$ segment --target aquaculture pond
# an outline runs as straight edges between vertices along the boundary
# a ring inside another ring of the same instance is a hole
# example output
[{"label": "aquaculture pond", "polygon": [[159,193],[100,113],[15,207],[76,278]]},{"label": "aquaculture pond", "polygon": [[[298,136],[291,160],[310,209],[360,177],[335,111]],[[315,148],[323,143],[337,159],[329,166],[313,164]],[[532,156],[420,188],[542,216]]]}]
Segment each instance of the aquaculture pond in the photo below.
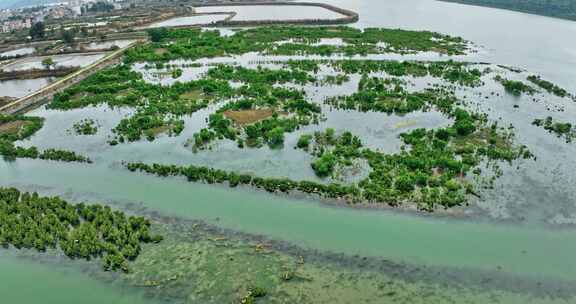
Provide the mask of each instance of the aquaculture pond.
[{"label": "aquaculture pond", "polygon": [[129,45],[135,41],[136,40],[113,40],[109,41],[102,41],[92,42],[84,46],[85,48],[90,50],[107,49],[111,48],[115,46],[119,48],[123,48]]},{"label": "aquaculture pond", "polygon": [[35,52],[35,48],[33,47],[22,47],[24,48],[14,49],[16,50],[7,51],[0,53],[0,57],[9,57],[22,55],[26,55],[31,54]]},{"label": "aquaculture pond", "polygon": [[[102,58],[107,54],[103,53],[99,54],[85,54],[63,55],[57,55],[51,57],[55,63],[55,67],[83,67],[88,65]],[[40,69],[44,68],[42,61],[47,57],[27,57],[29,58],[24,58],[3,66],[4,71],[15,71],[31,69]]]},{"label": "aquaculture pond", "polygon": [[16,80],[0,81],[0,96],[7,96],[17,98],[23,97],[34,92],[47,85],[56,80],[56,78],[52,77],[48,77],[44,78]]},{"label": "aquaculture pond", "polygon": [[205,25],[214,22],[223,20],[230,16],[227,14],[215,14],[213,15],[198,15],[182,17],[177,17],[154,23],[148,26],[148,28],[171,27],[187,26],[200,25]]},{"label": "aquaculture pond", "polygon": [[230,12],[235,12],[236,16],[231,20],[236,21],[244,21],[248,20],[252,21],[265,20],[284,20],[307,19],[333,19],[342,18],[343,15],[321,7],[309,6],[284,6],[280,5],[276,6],[272,5],[256,6],[240,6],[208,7],[199,7],[195,9],[199,13]]},{"label": "aquaculture pond", "polygon": [[[1,152],[12,160],[0,162],[0,185],[38,192],[41,198],[22,199],[22,203],[49,200],[42,196],[60,196],[69,203],[102,204],[127,215],[112,215],[113,224],[129,215],[143,216],[149,224],[120,225],[128,234],[150,232],[157,242],[147,237],[108,237],[109,229],[82,207],[75,207],[82,220],[71,224],[85,242],[110,242],[121,249],[64,246],[37,253],[33,248],[50,239],[31,234],[41,242],[26,250],[3,249],[1,258],[23,274],[50,269],[70,272],[82,282],[123,304],[144,295],[148,301],[175,303],[382,303],[574,303],[576,279],[574,223],[576,215],[574,177],[574,88],[569,67],[575,56],[562,56],[562,50],[574,47],[572,41],[555,41],[563,47],[547,50],[552,57],[541,58],[530,50],[516,49],[536,42],[522,35],[503,38],[501,31],[491,38],[471,28],[453,27],[428,1],[412,1],[408,4],[376,1],[334,1],[340,6],[358,11],[362,19],[355,27],[271,28],[225,31],[226,37],[209,30],[150,30],[151,43],[128,50],[123,64],[102,71],[56,96],[50,104],[27,113],[27,117],[7,117],[0,132]],[[480,8],[437,3],[460,18],[508,25],[517,35],[529,20],[539,27],[570,35],[575,27],[569,22]],[[446,34],[386,29],[402,27],[396,14],[403,16],[407,29],[433,29]],[[86,250],[93,259],[68,261],[72,249]],[[65,290],[38,279],[34,286]],[[420,10],[429,9],[431,15],[414,21]],[[14,288],[9,290],[8,298],[21,299]],[[395,17],[380,20],[378,10]],[[25,208],[8,208],[11,217]],[[97,208],[99,217],[112,214]],[[114,271],[106,265],[123,265]],[[19,245],[12,236],[6,242]]]}]

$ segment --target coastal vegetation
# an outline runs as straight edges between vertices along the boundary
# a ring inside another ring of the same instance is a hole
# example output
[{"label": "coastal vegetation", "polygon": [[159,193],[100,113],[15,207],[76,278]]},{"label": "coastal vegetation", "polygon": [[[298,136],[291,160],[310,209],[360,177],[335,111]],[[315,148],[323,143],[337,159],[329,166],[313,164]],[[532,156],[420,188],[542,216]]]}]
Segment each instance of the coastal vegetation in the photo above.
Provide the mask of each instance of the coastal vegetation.
[{"label": "coastal vegetation", "polygon": [[[466,107],[466,100],[457,97],[456,88],[469,89],[483,86],[492,69],[483,65],[449,60],[436,62],[380,60],[291,60],[256,63],[251,67],[240,64],[204,63],[193,60],[255,52],[266,55],[363,55],[390,52],[405,53],[427,51],[456,54],[465,51],[467,44],[464,40],[432,33],[379,29],[358,30],[346,27],[270,27],[238,30],[231,35],[223,36],[217,31],[202,31],[194,29],[154,29],[149,32],[152,43],[138,46],[128,51],[122,64],[97,73],[56,95],[48,108],[65,110],[105,104],[111,107],[127,107],[135,110],[123,118],[113,130],[115,137],[108,142],[113,145],[145,139],[152,141],[161,133],[176,136],[185,130],[184,118],[212,105],[216,109],[207,115],[204,125],[194,131],[186,144],[192,151],[211,150],[217,140],[235,141],[238,148],[283,148],[287,134],[320,122],[326,118],[325,110],[332,109],[400,115],[418,112],[435,111],[452,121],[448,127],[433,129],[415,129],[401,134],[402,148],[400,152],[386,153],[364,146],[360,136],[345,130],[338,132],[332,129],[301,135],[295,147],[312,155],[310,166],[318,181],[300,181],[283,178],[270,178],[200,166],[178,166],[158,164],[127,163],[127,169],[163,176],[183,176],[189,180],[210,183],[226,183],[232,187],[246,185],[272,192],[302,192],[354,203],[381,203],[395,206],[413,202],[426,211],[441,207],[448,208],[465,204],[472,195],[479,195],[477,180],[486,178],[492,182],[500,173],[497,163],[533,157],[527,148],[513,142],[514,132],[488,119],[485,114],[471,112]],[[346,95],[325,97],[323,105],[309,94],[308,88],[327,86],[340,86],[358,80],[357,90]],[[506,79],[498,75],[494,78],[514,95],[532,94],[537,91],[523,82]],[[137,62],[147,74],[152,68],[174,79],[170,86],[145,80],[135,67]],[[185,69],[203,68],[199,77],[187,82],[176,81],[184,74]],[[420,89],[410,88],[411,78],[432,79],[443,84],[429,84]],[[342,180],[343,172],[352,168],[364,176],[355,182]],[[479,168],[489,162],[495,170],[494,177]],[[320,43],[323,39],[341,40],[334,44]],[[192,61],[176,64],[176,59],[187,59]]]},{"label": "coastal vegetation", "polygon": [[22,140],[28,138],[34,134],[43,127],[43,119],[39,117],[34,117],[18,115],[4,115],[0,114],[0,139],[9,141],[14,142],[12,141]]},{"label": "coastal vegetation", "polygon": [[[410,31],[398,29],[369,28],[362,30],[344,26],[334,27],[269,26],[237,31],[233,36],[221,36],[219,31],[207,31],[196,29],[174,29],[170,30],[163,28],[149,30],[149,35],[154,43],[133,48],[126,53],[126,62],[132,63],[139,61],[168,61],[174,59],[186,59],[195,60],[201,58],[236,55],[252,52],[257,52],[274,55],[317,55],[328,56],[336,54],[357,55],[377,54],[387,52],[404,54],[430,51],[452,55],[464,54],[468,48],[468,44],[464,39],[426,31]],[[317,45],[323,39],[342,39],[343,45]],[[156,52],[160,48],[163,52]],[[170,41],[177,43],[164,43]]]},{"label": "coastal vegetation", "polygon": [[98,126],[97,122],[92,119],[84,119],[80,121],[73,124],[73,129],[76,135],[92,135],[96,134],[98,130]]},{"label": "coastal vegetation", "polygon": [[[107,104],[111,107],[127,107],[136,108],[136,112],[132,116],[122,119],[113,131],[117,134],[116,138],[110,141],[112,145],[128,141],[137,141],[144,137],[152,141],[160,133],[166,132],[171,135],[177,135],[182,132],[184,125],[183,120],[176,117],[191,114],[207,106],[210,99],[215,98],[228,98],[232,96],[233,90],[227,82],[208,79],[183,83],[178,83],[169,87],[164,87],[147,83],[142,79],[141,74],[132,71],[129,65],[120,65],[95,74],[76,85],[68,88],[54,97],[48,108],[66,110],[102,104]],[[200,92],[198,98],[191,98],[186,94],[195,91]]]},{"label": "coastal vegetation", "polygon": [[567,143],[572,142],[572,140],[576,138],[576,129],[571,123],[561,122],[555,121],[550,115],[544,119],[535,119],[532,124],[539,127],[543,128],[549,132],[554,134],[561,138],[565,139]]},{"label": "coastal vegetation", "polygon": [[55,149],[48,149],[40,152],[36,147],[25,148],[16,146],[14,142],[28,138],[42,128],[43,124],[43,119],[38,117],[33,117],[18,115],[0,115],[0,155],[6,160],[14,160],[17,158],[26,158],[48,160],[71,162],[82,162],[91,163],[91,160],[85,156],[79,155],[74,152]]},{"label": "coastal vegetation", "polygon": [[387,154],[363,147],[360,138],[346,131],[338,137],[332,129],[310,135],[304,135],[298,140],[297,147],[307,151],[317,158],[310,164],[318,177],[324,178],[331,176],[338,167],[350,166],[355,160],[362,159],[366,160],[370,167],[369,176],[357,184],[349,184],[333,183],[327,184],[310,181],[296,181],[284,178],[264,178],[241,173],[191,165],[187,167],[171,165],[136,163],[129,163],[125,166],[131,171],[140,171],[164,177],[169,176],[184,176],[191,182],[226,183],[231,187],[247,185],[270,192],[287,192],[296,191],[319,195],[326,198],[345,200],[349,203],[363,202],[372,203],[383,203],[394,206],[410,202],[417,203],[419,208],[426,210],[433,210],[439,206],[448,208],[463,204],[467,201],[467,195],[476,194],[474,187],[465,177],[473,171],[478,174],[477,168],[482,161],[512,161],[519,158],[532,158],[531,154],[524,146],[516,147],[511,144],[512,134],[506,132],[494,123],[489,125],[484,116],[470,113],[460,108],[454,108],[451,113],[456,122],[450,127],[431,131],[420,129],[400,135],[406,146],[398,154]]},{"label": "coastal vegetation", "polygon": [[498,82],[502,84],[502,85],[505,89],[505,91],[515,96],[519,96],[523,94],[533,95],[533,94],[537,92],[534,88],[528,85],[521,81],[510,80],[502,77],[498,75],[493,79]]},{"label": "coastal vegetation", "polygon": [[[97,73],[56,95],[48,108],[66,110],[105,103],[112,107],[125,107],[136,108],[134,114],[121,120],[113,130],[117,135],[108,142],[112,145],[135,141],[145,138],[152,141],[160,134],[179,135],[184,129],[183,116],[190,115],[214,102],[243,99],[253,105],[240,111],[271,111],[272,115],[253,124],[240,126],[228,118],[244,114],[225,106],[211,117],[208,127],[197,132],[191,141],[195,150],[205,148],[212,140],[225,138],[238,141],[238,146],[259,147],[264,144],[276,146],[282,143],[283,133],[292,132],[301,126],[317,122],[320,118],[320,108],[306,100],[303,92],[275,86],[281,84],[291,84],[302,85],[319,82],[341,84],[349,79],[348,75],[328,76],[321,81],[310,75],[310,67],[317,63],[295,63],[291,68],[276,70],[265,68],[250,69],[239,66],[218,65],[210,69],[203,79],[165,86],[148,83],[142,79],[142,75],[132,70],[131,64],[138,61],[157,62],[156,69],[170,68],[173,79],[180,78],[183,73],[181,67],[171,67],[162,63],[174,59],[196,59],[256,52],[287,55],[302,54],[321,54],[323,46],[314,45],[323,39],[341,39],[346,43],[332,53],[361,54],[367,53],[436,51],[451,54],[460,54],[467,50],[467,42],[462,39],[429,32],[380,29],[370,29],[360,30],[347,27],[280,27],[274,26],[235,31],[233,36],[221,36],[218,31],[202,31],[194,29],[151,29],[149,33],[153,43],[138,46],[127,51],[123,64]],[[385,69],[398,73],[414,73],[419,69],[471,86],[480,84],[480,72],[475,69],[467,69],[465,65],[452,62],[444,64],[413,63],[414,67],[387,65]],[[229,82],[242,83],[242,87],[233,90]],[[352,64],[341,63],[344,67],[349,69]],[[361,67],[366,72],[369,67]],[[293,43],[276,42],[297,41]]]},{"label": "coastal vegetation", "polygon": [[162,236],[150,234],[150,221],[142,217],[129,216],[119,211],[113,211],[110,207],[99,205],[71,204],[58,197],[42,197],[35,193],[23,193],[13,188],[0,188],[0,245],[6,248],[12,246],[18,249],[34,249],[41,252],[49,250],[59,250],[72,259],[82,259],[89,260],[101,257],[103,270],[120,271],[129,272],[129,262],[138,257],[143,243],[156,243],[162,241]]},{"label": "coastal vegetation", "polygon": [[527,77],[527,80],[533,83],[541,88],[546,90],[547,92],[555,95],[559,97],[567,97],[571,95],[564,89],[558,86],[553,83],[543,79],[540,77],[536,75],[531,75]]}]

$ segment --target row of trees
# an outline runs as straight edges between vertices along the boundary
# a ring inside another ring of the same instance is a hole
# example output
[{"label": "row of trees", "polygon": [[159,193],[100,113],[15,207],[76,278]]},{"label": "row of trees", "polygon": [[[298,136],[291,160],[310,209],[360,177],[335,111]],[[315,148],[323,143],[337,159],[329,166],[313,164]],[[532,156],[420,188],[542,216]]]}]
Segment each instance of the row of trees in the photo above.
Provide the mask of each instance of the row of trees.
[{"label": "row of trees", "polygon": [[129,271],[128,261],[133,260],[139,255],[142,243],[156,243],[161,241],[162,237],[158,235],[152,235],[150,231],[151,222],[143,217],[129,216],[119,211],[113,211],[110,207],[99,205],[71,204],[58,197],[42,197],[35,193],[22,193],[13,188],[0,188],[0,245],[7,247],[11,245],[18,249],[35,249],[42,252],[51,249],[57,249],[62,251],[69,257],[89,260],[93,258],[101,258],[104,270],[116,270]]}]

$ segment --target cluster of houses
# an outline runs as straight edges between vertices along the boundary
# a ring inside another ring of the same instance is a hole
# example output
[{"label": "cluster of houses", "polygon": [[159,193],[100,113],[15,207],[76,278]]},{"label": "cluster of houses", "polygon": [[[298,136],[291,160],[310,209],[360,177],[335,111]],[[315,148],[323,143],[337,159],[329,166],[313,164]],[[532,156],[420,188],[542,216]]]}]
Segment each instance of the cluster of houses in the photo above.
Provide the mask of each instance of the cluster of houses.
[{"label": "cluster of houses", "polygon": [[80,16],[82,13],[82,7],[98,1],[112,3],[116,6],[116,0],[62,0],[66,2],[50,4],[32,9],[6,10],[0,10],[0,33],[9,33],[15,31],[23,30],[31,28],[34,23],[43,21],[46,18],[54,19],[69,18],[74,18]]}]

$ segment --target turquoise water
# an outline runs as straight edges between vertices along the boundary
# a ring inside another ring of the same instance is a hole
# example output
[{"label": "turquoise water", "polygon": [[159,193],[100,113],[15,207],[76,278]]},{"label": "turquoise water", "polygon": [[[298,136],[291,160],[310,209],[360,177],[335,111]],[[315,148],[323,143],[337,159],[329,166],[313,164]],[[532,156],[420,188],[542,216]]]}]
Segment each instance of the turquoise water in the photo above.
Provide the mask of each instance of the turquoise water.
[{"label": "turquoise water", "polygon": [[521,226],[502,225],[485,222],[474,222],[410,215],[393,212],[328,207],[312,201],[291,199],[245,190],[232,190],[222,187],[190,183],[175,179],[160,179],[151,176],[135,175],[120,169],[112,169],[106,166],[92,166],[64,165],[58,163],[21,160],[11,164],[1,163],[0,170],[5,173],[0,178],[0,183],[41,190],[47,194],[63,194],[77,200],[99,200],[138,203],[162,213],[186,218],[203,219],[223,227],[258,234],[263,234],[272,238],[288,241],[311,248],[346,253],[382,257],[406,263],[488,270],[495,270],[534,277],[576,280],[576,264],[573,257],[576,250],[576,234],[569,230],[565,231],[539,229]]},{"label": "turquoise water", "polygon": [[[180,163],[188,163],[203,156],[191,156],[180,141],[162,137],[159,145],[143,142],[109,149],[99,137],[75,142],[73,137],[66,143],[58,139],[67,136],[65,128],[60,128],[55,136],[45,136],[63,124],[58,113],[41,111],[48,119],[46,126],[28,144],[66,148],[95,155],[96,164],[90,166],[26,160],[9,163],[0,160],[0,186],[17,186],[25,190],[37,190],[43,194],[62,195],[71,199],[120,203],[139,203],[151,210],[184,218],[201,219],[221,227],[260,235],[323,251],[378,257],[413,265],[434,266],[467,273],[482,270],[547,281],[558,280],[576,282],[576,236],[573,226],[549,228],[547,220],[561,216],[569,222],[575,218],[574,175],[576,164],[572,161],[576,149],[550,137],[545,132],[529,128],[532,115],[547,105],[523,103],[519,111],[510,111],[510,99],[494,99],[478,107],[490,107],[492,117],[504,116],[504,121],[516,121],[523,130],[519,136],[539,157],[539,163],[528,164],[526,170],[506,173],[501,181],[511,192],[495,191],[483,200],[512,206],[505,211],[522,223],[496,223],[487,218],[453,218],[388,210],[357,210],[327,206],[312,200],[276,196],[244,189],[231,190],[224,187],[188,183],[179,179],[163,179],[125,172],[116,161],[131,153],[135,159],[150,157],[165,162],[175,159]],[[558,83],[572,91],[576,91],[576,40],[567,39],[576,35],[576,23],[518,13],[423,0],[389,1],[368,1],[337,0],[328,2],[358,11],[362,17],[358,26],[379,26],[427,29],[464,36],[483,47],[479,53],[469,56],[469,60],[480,60],[520,66]],[[5,255],[0,255],[0,294],[11,303],[142,303],[132,290],[126,290],[92,279],[74,267],[68,268],[60,264],[41,264]],[[260,156],[269,158],[268,163],[255,159],[253,165],[265,167],[267,172],[298,177],[310,174],[304,168],[307,164],[292,167],[270,161],[276,154],[262,149]],[[231,150],[221,155],[219,166],[230,165],[242,170],[237,160],[250,161],[247,157]],[[109,130],[127,111],[109,111],[110,120],[102,122]],[[562,115],[568,119],[573,116],[574,106],[568,105]],[[524,217],[537,220],[523,222]],[[62,115],[75,115],[79,113],[69,112]],[[550,98],[549,103],[561,103]]]},{"label": "turquoise water", "polygon": [[44,303],[48,304],[67,303],[100,304],[104,303],[111,304],[131,304],[148,303],[148,301],[133,290],[124,290],[117,286],[100,282],[93,279],[74,268],[63,265],[56,267],[52,264],[48,265],[33,261],[21,259],[11,255],[5,254],[0,250],[0,293],[2,297],[2,303]]}]

